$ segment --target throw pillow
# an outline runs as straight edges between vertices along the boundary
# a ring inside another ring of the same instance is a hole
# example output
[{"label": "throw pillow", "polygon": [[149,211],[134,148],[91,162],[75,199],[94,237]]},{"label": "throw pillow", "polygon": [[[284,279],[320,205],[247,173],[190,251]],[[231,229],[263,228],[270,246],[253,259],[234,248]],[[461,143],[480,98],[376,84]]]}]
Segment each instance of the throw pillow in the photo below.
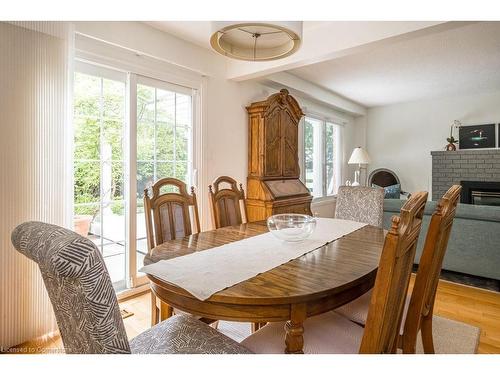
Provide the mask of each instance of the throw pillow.
[{"label": "throw pillow", "polygon": [[[384,191],[384,198],[387,199],[400,199],[401,192],[401,188],[399,183],[394,185],[388,186],[387,187],[383,187]],[[372,187],[382,188],[382,187],[372,183]]]}]

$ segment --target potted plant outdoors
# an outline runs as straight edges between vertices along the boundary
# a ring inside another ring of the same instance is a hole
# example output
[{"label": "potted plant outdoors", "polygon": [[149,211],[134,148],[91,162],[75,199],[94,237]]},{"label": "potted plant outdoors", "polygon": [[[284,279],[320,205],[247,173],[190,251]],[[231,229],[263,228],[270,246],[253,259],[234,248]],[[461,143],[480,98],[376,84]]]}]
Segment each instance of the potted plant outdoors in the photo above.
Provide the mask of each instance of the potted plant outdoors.
[{"label": "potted plant outdoors", "polygon": [[74,215],[74,220],[73,218],[74,226],[74,231],[80,235],[84,237],[87,237],[90,229],[90,225],[92,221],[94,216],[92,215]]},{"label": "potted plant outdoors", "polygon": [[446,139],[448,143],[446,147],[446,151],[456,151],[456,146],[454,145],[458,143],[458,140],[453,137],[453,129],[456,128],[454,127],[459,128],[461,125],[460,121],[456,120],[454,120],[454,121],[450,128],[450,137]]}]

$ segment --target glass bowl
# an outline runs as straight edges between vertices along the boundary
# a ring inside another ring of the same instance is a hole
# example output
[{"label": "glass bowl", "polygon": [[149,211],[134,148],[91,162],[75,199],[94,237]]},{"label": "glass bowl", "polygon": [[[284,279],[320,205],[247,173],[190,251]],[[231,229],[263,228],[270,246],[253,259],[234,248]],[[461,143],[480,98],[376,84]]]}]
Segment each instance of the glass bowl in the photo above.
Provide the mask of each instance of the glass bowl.
[{"label": "glass bowl", "polygon": [[270,232],[276,237],[281,240],[292,242],[301,241],[309,237],[315,229],[316,225],[316,219],[312,216],[300,214],[280,214],[272,216],[267,219],[267,225]]}]

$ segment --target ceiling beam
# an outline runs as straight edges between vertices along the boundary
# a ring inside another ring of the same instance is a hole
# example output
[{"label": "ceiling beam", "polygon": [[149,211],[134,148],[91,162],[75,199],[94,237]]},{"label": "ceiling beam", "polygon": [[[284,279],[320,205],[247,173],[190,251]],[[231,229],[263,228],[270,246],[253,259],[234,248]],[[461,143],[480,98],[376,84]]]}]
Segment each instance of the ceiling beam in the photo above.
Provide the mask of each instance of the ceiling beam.
[{"label": "ceiling beam", "polygon": [[304,28],[303,35],[303,43],[298,52],[286,58],[267,62],[251,62],[228,59],[226,78],[238,81],[259,78],[267,75],[329,60],[352,54],[361,52],[398,41],[413,38],[463,26],[464,22],[390,21],[336,21],[332,22],[321,22],[315,26]]},{"label": "ceiling beam", "polygon": [[280,72],[267,76],[260,81],[263,83],[277,88],[281,88],[285,87],[293,91],[297,92],[300,96],[312,99],[340,111],[349,113],[350,115],[357,116],[362,116],[366,115],[367,109],[363,106],[339,95],[316,85],[308,81],[286,72]]}]

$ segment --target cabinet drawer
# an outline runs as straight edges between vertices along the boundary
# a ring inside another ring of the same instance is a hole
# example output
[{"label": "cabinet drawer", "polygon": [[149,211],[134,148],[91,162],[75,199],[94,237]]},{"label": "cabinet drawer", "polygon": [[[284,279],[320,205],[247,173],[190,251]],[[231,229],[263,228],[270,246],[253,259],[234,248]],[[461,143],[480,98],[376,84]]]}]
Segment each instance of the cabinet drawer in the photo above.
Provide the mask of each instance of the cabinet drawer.
[{"label": "cabinet drawer", "polygon": [[273,214],[293,213],[302,214],[310,214],[310,211],[307,204],[302,204],[298,205],[294,205],[277,207],[273,208]]}]

